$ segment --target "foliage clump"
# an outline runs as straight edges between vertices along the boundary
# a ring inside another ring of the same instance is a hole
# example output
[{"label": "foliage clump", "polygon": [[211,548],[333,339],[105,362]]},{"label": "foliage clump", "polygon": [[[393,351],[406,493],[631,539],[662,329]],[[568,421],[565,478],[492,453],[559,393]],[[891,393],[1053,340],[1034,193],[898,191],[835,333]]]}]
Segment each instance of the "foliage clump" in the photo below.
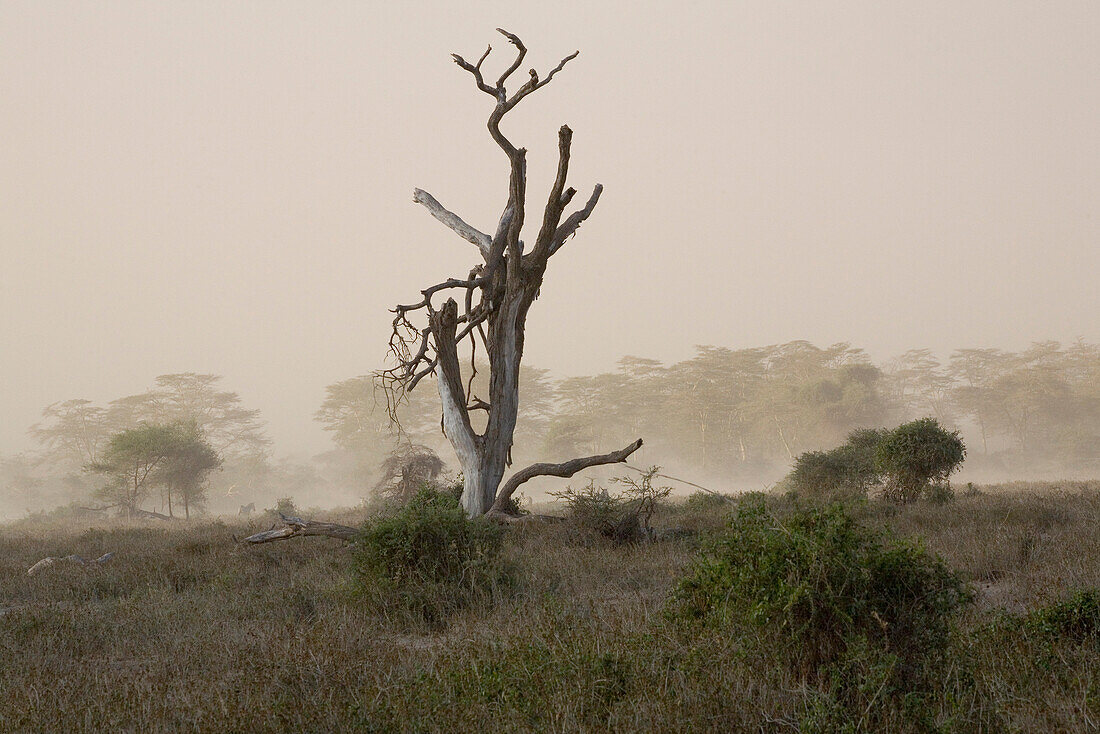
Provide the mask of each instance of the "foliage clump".
[{"label": "foliage clump", "polygon": [[491,601],[495,594],[509,583],[510,573],[501,558],[504,528],[484,520],[471,520],[451,493],[423,486],[407,505],[391,515],[375,517],[367,522],[355,547],[355,566],[367,597],[384,611],[390,612],[407,621],[427,623],[431,627],[441,627],[452,613],[477,601]]},{"label": "foliage clump", "polygon": [[1033,630],[1057,637],[1080,641],[1090,638],[1100,638],[1100,592],[1092,588],[1077,591],[1067,599],[1040,608],[1032,612],[1028,620],[1028,626]]},{"label": "foliage clump", "polygon": [[282,497],[277,499],[275,507],[265,510],[266,514],[277,519],[279,516],[296,517],[300,515],[300,511],[292,497]]},{"label": "foliage clump", "polygon": [[922,497],[940,505],[955,498],[947,478],[961,465],[967,451],[957,431],[947,432],[932,417],[903,424],[893,429],[858,429],[850,433],[845,444],[828,451],[813,451],[800,454],[785,481],[789,489],[798,496],[830,500],[864,497],[872,490],[877,490],[884,498],[902,504],[912,502]]},{"label": "foliage clump", "polygon": [[861,697],[861,680],[874,674],[877,688],[885,693],[919,689],[930,681],[948,646],[953,615],[970,599],[969,588],[943,562],[911,544],[888,542],[878,533],[857,524],[841,505],[797,511],[781,518],[760,502],[742,504],[725,533],[711,541],[673,592],[668,610],[670,617],[690,629],[699,625],[740,636],[748,651],[767,656],[768,664],[778,663],[793,674],[825,686],[842,702]]},{"label": "foliage clump", "polygon": [[201,507],[205,502],[205,483],[210,474],[222,465],[222,458],[208,442],[205,434],[195,421],[180,421],[164,424],[142,422],[138,426],[120,431],[111,436],[101,459],[87,465],[87,469],[106,476],[107,483],[95,491],[94,495],[124,513],[133,516],[148,498],[154,487],[161,486],[171,515],[173,499],[183,502],[185,514],[189,518],[191,507]]},{"label": "foliage clump", "polygon": [[375,495],[385,506],[404,506],[412,500],[424,485],[439,487],[439,478],[445,466],[441,458],[431,448],[418,444],[408,444],[395,449],[381,462],[381,476],[374,488]]},{"label": "foliage clump", "polygon": [[885,435],[875,448],[875,465],[885,476],[884,496],[902,504],[914,501],[937,485],[946,485],[948,478],[964,461],[966,450],[957,430],[950,432],[942,428],[934,418],[924,418],[900,425]]},{"label": "foliage clump", "polygon": [[830,499],[865,497],[868,491],[882,480],[875,462],[875,452],[887,432],[880,429],[857,429],[848,435],[846,443],[829,451],[812,451],[801,454],[796,460],[787,482],[791,490],[798,495]]},{"label": "foliage clump", "polygon": [[652,517],[660,505],[671,493],[671,487],[655,487],[653,483],[659,471],[659,467],[653,466],[638,478],[620,477],[610,480],[622,488],[614,493],[590,480],[586,486],[578,490],[571,487],[549,494],[564,502],[569,520],[582,529],[610,539],[619,544],[630,543],[653,539]]}]

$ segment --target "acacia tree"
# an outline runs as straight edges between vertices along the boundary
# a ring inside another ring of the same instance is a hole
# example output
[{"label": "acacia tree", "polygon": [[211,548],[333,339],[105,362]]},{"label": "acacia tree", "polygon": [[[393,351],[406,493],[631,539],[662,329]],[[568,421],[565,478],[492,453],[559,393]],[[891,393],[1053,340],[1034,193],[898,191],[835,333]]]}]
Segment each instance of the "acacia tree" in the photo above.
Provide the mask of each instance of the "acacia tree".
[{"label": "acacia tree", "polygon": [[96,492],[97,496],[110,502],[132,516],[138,513],[141,504],[147,497],[152,486],[161,481],[160,473],[172,454],[174,431],[170,426],[143,423],[137,427],[124,430],[112,436],[104,452],[101,460],[89,465],[89,469],[107,475],[110,482]]},{"label": "acacia tree", "polygon": [[205,481],[214,470],[221,466],[222,459],[216,450],[211,446],[202,430],[195,421],[181,421],[171,425],[172,435],[168,450],[168,460],[164,467],[162,480],[165,486],[169,502],[169,516],[173,516],[172,503],[173,495],[183,502],[185,517],[189,519],[190,508],[197,505],[201,506],[205,501]]},{"label": "acacia tree", "polygon": [[[526,149],[515,145],[499,128],[504,117],[529,95],[547,85],[579,52],[567,56],[543,78],[532,68],[526,81],[510,93],[505,84],[520,67],[528,51],[519,37],[502,29],[496,29],[516,48],[516,57],[493,84],[486,81],[482,66],[492,50],[489,46],[475,64],[454,53],[454,63],[472,75],[478,89],[495,100],[487,125],[491,137],[507,158],[510,170],[507,199],[493,236],[483,232],[442,206],[433,195],[416,188],[413,201],[424,206],[436,219],[479,249],[482,260],[463,278],[451,278],[422,290],[419,302],[396,306],[390,345],[397,365],[381,374],[384,382],[396,396],[412,391],[425,376],[435,376],[442,405],[442,425],[461,465],[464,481],[462,503],[468,515],[502,514],[513,491],[524,482],[538,475],[570,476],[587,467],[623,461],[643,444],[640,439],[619,451],[555,464],[539,463],[514,473],[502,487],[501,482],[509,465],[519,406],[519,381],[527,314],[542,285],[548,262],[593,212],[603,187],[597,183],[585,205],[564,215],[577,190],[566,186],[573,131],[563,124],[558,135],[559,155],[557,169],[534,243],[529,247],[520,239],[527,211]],[[476,396],[463,384],[459,348],[469,345],[473,365],[479,341],[487,356],[489,375],[488,401]],[[487,413],[483,431],[476,431],[470,413],[481,410]],[[461,292],[462,306],[452,297],[437,306],[432,298],[451,291]],[[412,322],[418,314],[426,323]]]}]

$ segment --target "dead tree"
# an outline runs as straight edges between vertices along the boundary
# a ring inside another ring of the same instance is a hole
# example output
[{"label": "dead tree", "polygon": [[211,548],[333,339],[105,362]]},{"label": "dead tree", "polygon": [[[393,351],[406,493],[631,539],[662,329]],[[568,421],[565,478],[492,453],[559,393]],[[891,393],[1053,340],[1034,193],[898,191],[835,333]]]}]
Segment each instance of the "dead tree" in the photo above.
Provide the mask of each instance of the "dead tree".
[{"label": "dead tree", "polygon": [[[510,169],[508,198],[492,236],[475,228],[423,190],[414,190],[413,200],[427,209],[435,218],[478,249],[482,259],[465,277],[448,279],[422,290],[419,302],[396,306],[390,346],[397,365],[381,374],[384,383],[396,396],[411,390],[427,375],[435,377],[442,404],[442,425],[460,463],[464,479],[462,503],[469,516],[502,514],[512,492],[523,482],[540,475],[570,476],[587,467],[623,461],[643,444],[640,439],[619,451],[555,464],[539,463],[517,472],[498,494],[510,458],[519,405],[519,372],[523,352],[527,314],[542,285],[548,263],[592,213],[600,197],[603,185],[596,184],[586,204],[565,215],[577,190],[566,185],[573,131],[563,124],[558,133],[559,163],[534,243],[529,247],[520,239],[526,216],[526,149],[513,144],[499,128],[504,117],[529,95],[547,85],[579,52],[567,56],[543,78],[532,68],[528,79],[510,93],[505,84],[520,67],[528,50],[517,35],[497,29],[516,49],[517,56],[494,83],[487,82],[483,70],[491,45],[474,64],[455,54],[454,63],[472,75],[478,89],[495,100],[487,125],[491,137],[507,158]],[[479,343],[487,354],[490,373],[488,401],[468,393],[461,376],[459,348],[467,342],[471,351],[471,365]],[[487,412],[486,428],[480,433],[473,428],[471,412],[479,410]],[[432,298],[457,290],[461,304],[451,297],[438,306]],[[421,316],[420,324],[413,324],[413,315]]]}]

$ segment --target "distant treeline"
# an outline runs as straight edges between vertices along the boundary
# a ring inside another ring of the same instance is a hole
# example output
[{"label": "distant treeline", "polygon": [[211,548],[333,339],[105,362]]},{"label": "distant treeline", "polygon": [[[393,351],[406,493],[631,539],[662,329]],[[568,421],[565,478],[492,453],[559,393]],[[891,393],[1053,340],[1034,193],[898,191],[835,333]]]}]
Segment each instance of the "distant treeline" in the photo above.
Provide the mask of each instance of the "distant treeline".
[{"label": "distant treeline", "polygon": [[[799,453],[840,445],[855,428],[891,426],[918,417],[933,416],[945,427],[960,430],[969,448],[965,471],[990,478],[1100,476],[1100,345],[1042,342],[1018,353],[994,349],[959,349],[942,362],[928,350],[914,350],[876,366],[863,351],[843,343],[824,348],[800,341],[758,348],[699,347],[694,357],[672,364],[636,357],[623,358],[614,372],[555,380],[548,371],[526,366],[521,373],[521,414],[513,456],[516,464],[600,453],[642,436],[647,444],[635,461],[691,469],[700,478],[716,478],[728,486],[780,479]],[[245,407],[236,393],[221,389],[217,375],[182,373],[157,377],[153,389],[99,406],[82,399],[65,400],[44,408],[42,421],[30,429],[40,446],[36,452],[0,458],[0,499],[9,514],[89,496],[98,479],[84,469],[97,461],[113,434],[144,422],[196,421],[225,463],[211,478],[211,509],[224,510],[242,502],[289,495],[352,499],[368,493],[386,456],[401,442],[431,446],[448,462],[452,457],[440,428],[438,396],[430,380],[401,399],[394,425],[386,409],[389,400],[369,374],[329,385],[316,418],[333,436],[335,448],[309,463],[274,461],[259,410]],[[471,396],[486,397],[488,370],[482,365],[469,383]]]},{"label": "distant treeline", "polygon": [[217,512],[235,508],[238,500],[251,501],[261,491],[265,495],[318,486],[322,481],[310,466],[271,461],[269,440],[259,410],[245,407],[237,393],[221,389],[219,376],[210,374],[182,373],[157,376],[151,389],[100,405],[84,399],[67,399],[44,407],[41,422],[28,429],[38,444],[38,450],[19,455],[0,457],[0,519],[71,503],[92,507],[102,504],[98,497],[107,478],[91,469],[103,464],[113,436],[143,424],[165,426],[176,423],[193,423],[223,462],[220,469],[209,477],[209,507]]},{"label": "distant treeline", "polygon": [[[691,466],[702,476],[750,480],[782,477],[794,457],[805,451],[837,446],[855,428],[888,426],[929,415],[950,429],[959,428],[969,448],[967,471],[988,476],[1097,475],[1100,471],[1100,346],[1080,342],[1069,346],[1044,341],[1018,353],[994,349],[959,349],[942,362],[928,350],[912,350],[884,364],[875,365],[863,351],[842,343],[822,349],[803,340],[779,345],[738,350],[708,346],[698,348],[695,357],[670,365],[638,357],[624,357],[615,372],[555,380],[545,371],[528,367],[521,376],[521,417],[515,448],[517,460],[555,459],[603,452],[641,435],[647,442],[641,461]],[[358,377],[330,386],[318,418],[347,455],[371,463],[373,451],[392,430],[371,377]],[[441,446],[437,397],[431,386],[421,386],[397,412],[410,440]],[[484,367],[473,379],[472,394],[486,394]]]}]

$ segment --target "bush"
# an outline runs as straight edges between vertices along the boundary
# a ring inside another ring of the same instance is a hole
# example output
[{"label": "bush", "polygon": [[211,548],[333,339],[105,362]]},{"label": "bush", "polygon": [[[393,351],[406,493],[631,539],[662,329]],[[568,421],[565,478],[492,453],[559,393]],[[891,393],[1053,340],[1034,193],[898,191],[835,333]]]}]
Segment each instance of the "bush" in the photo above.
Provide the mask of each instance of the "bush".
[{"label": "bush", "polygon": [[1092,589],[1076,591],[1070,598],[1036,610],[1029,616],[1028,625],[1032,630],[1061,638],[1067,638],[1079,642],[1089,638],[1100,636],[1100,593]]},{"label": "bush", "polygon": [[445,466],[441,458],[431,449],[425,446],[410,443],[394,449],[382,462],[380,468],[381,476],[374,488],[374,495],[383,506],[402,506],[407,504],[424,485],[439,487],[439,478]]},{"label": "bush", "polygon": [[736,500],[732,495],[701,491],[697,491],[687,496],[684,502],[685,509],[694,512],[717,513],[725,513],[732,507]]},{"label": "bush", "polygon": [[955,491],[949,482],[938,482],[928,486],[923,493],[925,499],[932,504],[941,505],[950,503],[955,500]]},{"label": "bush", "polygon": [[671,618],[687,625],[713,626],[742,636],[748,647],[777,660],[795,675],[853,691],[856,670],[889,669],[888,688],[897,689],[924,681],[947,647],[952,616],[970,597],[968,587],[939,560],[908,544],[885,542],[880,535],[856,524],[840,505],[777,517],[762,503],[746,503],[739,509],[726,532],[703,551],[673,593],[668,610]]},{"label": "bush", "polygon": [[800,495],[830,499],[865,496],[869,488],[880,482],[880,476],[875,464],[875,452],[886,431],[874,429],[860,429],[850,433],[845,444],[829,451],[812,451],[801,454],[795,461],[794,467],[787,478],[787,484],[793,492]]},{"label": "bush", "polygon": [[611,494],[608,490],[590,479],[585,487],[576,490],[570,486],[560,491],[548,493],[564,503],[567,518],[580,529],[611,538],[621,535],[627,524],[625,520],[627,514],[624,500],[621,496]]},{"label": "bush", "polygon": [[590,480],[587,486],[577,491],[571,487],[549,494],[565,502],[568,518],[579,527],[611,539],[618,543],[628,543],[651,539],[655,536],[651,525],[652,517],[660,505],[671,493],[671,487],[653,487],[653,481],[660,467],[652,467],[639,478],[621,477],[610,480],[623,489],[614,494]]},{"label": "bush", "polygon": [[966,450],[957,430],[950,433],[939,426],[934,418],[925,418],[901,425],[886,434],[875,448],[875,467],[888,478],[883,496],[901,503],[913,502],[935,484],[946,484],[949,476],[960,466],[965,457]]},{"label": "bush", "polygon": [[265,510],[266,514],[273,517],[277,517],[283,515],[290,517],[294,517],[299,516],[300,512],[295,503],[291,497],[282,497],[277,500],[275,507]]},{"label": "bush", "polygon": [[452,494],[424,486],[403,509],[394,514],[369,520],[355,548],[356,569],[370,599],[384,610],[394,609],[435,627],[440,627],[453,612],[475,601],[488,599],[510,578],[500,559],[504,529],[485,520],[470,520]]}]

